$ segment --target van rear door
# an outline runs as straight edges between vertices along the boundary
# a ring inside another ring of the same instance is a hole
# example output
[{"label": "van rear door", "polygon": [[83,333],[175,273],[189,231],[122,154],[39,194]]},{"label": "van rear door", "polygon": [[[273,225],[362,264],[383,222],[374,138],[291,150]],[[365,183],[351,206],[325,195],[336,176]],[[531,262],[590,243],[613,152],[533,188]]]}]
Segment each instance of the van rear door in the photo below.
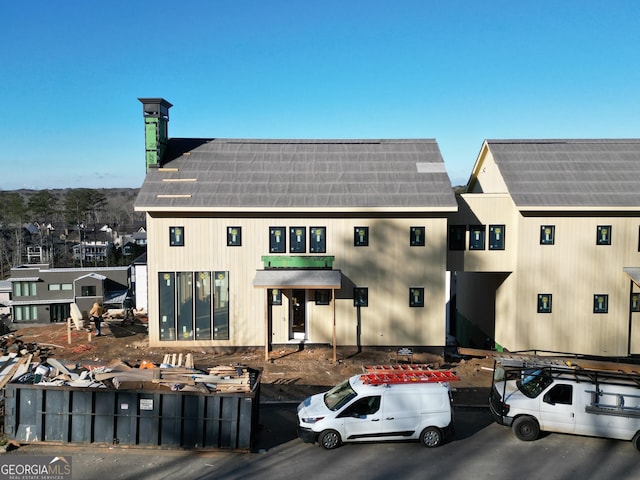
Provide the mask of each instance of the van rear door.
[{"label": "van rear door", "polygon": [[576,395],[572,384],[555,383],[543,394],[540,406],[540,422],[542,430],[549,431],[567,433],[573,433],[575,430],[575,412],[576,408],[574,396]]}]

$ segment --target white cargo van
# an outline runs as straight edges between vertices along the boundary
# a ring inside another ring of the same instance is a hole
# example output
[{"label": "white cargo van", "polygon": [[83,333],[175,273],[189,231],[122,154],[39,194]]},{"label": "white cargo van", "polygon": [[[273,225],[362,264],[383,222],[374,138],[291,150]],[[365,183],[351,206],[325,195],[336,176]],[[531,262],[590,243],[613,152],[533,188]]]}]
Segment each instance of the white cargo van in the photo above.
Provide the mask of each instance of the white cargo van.
[{"label": "white cargo van", "polygon": [[598,362],[591,362],[589,367],[581,366],[574,361],[559,360],[551,362],[542,358],[497,360],[490,400],[490,409],[497,423],[511,427],[519,440],[530,441],[537,439],[541,431],[573,434],[625,440],[631,440],[636,448],[640,450],[640,375],[631,371],[625,372],[622,365],[616,364],[618,371],[598,367]]},{"label": "white cargo van", "polygon": [[431,370],[426,366],[385,366],[367,367],[362,375],[355,375],[326,392],[309,397],[299,404],[297,409],[298,423],[298,436],[307,443],[317,443],[325,449],[333,449],[345,442],[404,440],[419,440],[425,447],[438,447],[452,431],[452,399],[448,382],[459,379],[452,372]]}]

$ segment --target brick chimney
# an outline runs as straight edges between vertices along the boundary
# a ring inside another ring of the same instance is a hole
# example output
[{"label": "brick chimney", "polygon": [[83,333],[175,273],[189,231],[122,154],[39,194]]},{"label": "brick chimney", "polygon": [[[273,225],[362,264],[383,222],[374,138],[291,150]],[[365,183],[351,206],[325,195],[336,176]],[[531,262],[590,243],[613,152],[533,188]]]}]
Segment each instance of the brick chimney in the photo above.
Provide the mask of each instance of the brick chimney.
[{"label": "brick chimney", "polygon": [[147,171],[152,166],[156,167],[160,166],[162,159],[167,147],[168,137],[168,132],[169,110],[173,105],[164,99],[160,98],[141,98],[137,99],[143,104],[143,112],[145,124],[145,137],[146,167]]}]

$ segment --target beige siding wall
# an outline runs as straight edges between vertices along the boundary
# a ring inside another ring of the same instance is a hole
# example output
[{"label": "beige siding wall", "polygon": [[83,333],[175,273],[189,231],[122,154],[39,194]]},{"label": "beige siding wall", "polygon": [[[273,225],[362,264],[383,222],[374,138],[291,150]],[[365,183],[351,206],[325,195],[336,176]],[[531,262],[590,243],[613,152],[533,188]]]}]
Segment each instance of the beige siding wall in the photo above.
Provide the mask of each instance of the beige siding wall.
[{"label": "beige siding wall", "polygon": [[494,160],[491,152],[483,145],[479,159],[474,169],[476,175],[475,180],[469,193],[483,193],[487,194],[492,193],[503,194],[507,194],[508,190],[500,172]]},{"label": "beige siding wall", "polygon": [[[497,310],[496,324],[502,326],[515,321],[516,329],[497,328],[500,336],[498,342],[513,349],[527,349],[531,348],[599,355],[627,355],[630,279],[623,271],[624,267],[638,264],[638,219],[613,217],[523,217],[520,222],[518,270],[514,275],[514,281],[505,286],[500,295],[517,298],[517,310]],[[553,294],[552,314],[537,314],[537,296],[540,292]],[[612,225],[612,246],[596,245],[597,225]],[[555,245],[539,245],[540,226],[555,225]],[[608,314],[593,314],[594,294],[608,294]]]},{"label": "beige siding wall", "polygon": [[[495,306],[495,339],[498,344],[510,350],[537,349],[599,355],[623,355],[640,352],[640,313],[632,314],[631,351],[628,351],[630,315],[629,310],[630,280],[622,268],[640,264],[638,248],[638,219],[633,217],[602,217],[585,214],[572,214],[568,216],[524,216],[517,211],[509,196],[492,194],[465,194],[459,198],[460,212],[452,217],[451,224],[477,224],[506,223],[506,247],[504,252],[488,251],[469,251],[459,252],[449,252],[449,269],[458,271],[487,273],[466,275],[458,287],[458,312],[477,326],[490,333],[489,317]],[[494,279],[490,272],[504,272],[507,276],[496,286],[495,299],[477,298],[477,292],[486,292],[486,285]],[[596,245],[597,225],[612,225],[612,242],[610,246]],[[555,245],[540,245],[541,225],[555,225]],[[593,313],[594,294],[607,294],[609,306],[607,314]],[[537,313],[538,294],[552,294],[552,314]]]},{"label": "beige siding wall", "polygon": [[[517,260],[518,230],[513,226],[517,226],[518,213],[509,195],[499,194],[482,195],[465,194],[457,197],[459,208],[458,213],[451,216],[450,225],[486,225],[486,243],[485,250],[469,250],[469,232],[467,228],[464,251],[448,251],[448,268],[452,271],[479,272],[507,272],[515,269]],[[505,225],[505,250],[489,250],[488,246],[489,232],[489,225]]]},{"label": "beige siding wall", "polygon": [[[151,345],[202,346],[259,346],[265,343],[265,309],[267,291],[252,286],[256,271],[263,268],[260,256],[269,255],[269,226],[302,226],[306,227],[319,226],[327,226],[326,255],[336,256],[333,268],[343,272],[343,289],[336,292],[336,328],[338,345],[356,345],[358,319],[361,323],[361,346],[401,345],[406,346],[444,345],[447,292],[445,286],[446,256],[446,218],[401,219],[379,218],[210,218],[156,217],[149,215],[147,219],[149,271],[149,333]],[[229,271],[230,337],[228,341],[195,342],[191,341],[160,342],[158,327],[158,271],[216,271]],[[333,336],[333,311],[331,306],[315,305],[313,291],[309,291],[307,297],[307,341],[314,343],[331,343]],[[272,344],[290,341],[289,312],[290,291],[283,291],[283,306],[274,306],[272,312]],[[353,305],[353,286],[369,287],[369,306],[360,309],[360,320]],[[426,247],[409,247],[409,226],[426,226]],[[409,308],[409,287],[425,287],[425,308]],[[228,226],[242,226],[242,247],[226,247],[226,230]],[[357,226],[369,226],[369,247],[353,247],[353,229]],[[169,247],[169,230],[170,226],[184,226],[185,247]]]}]

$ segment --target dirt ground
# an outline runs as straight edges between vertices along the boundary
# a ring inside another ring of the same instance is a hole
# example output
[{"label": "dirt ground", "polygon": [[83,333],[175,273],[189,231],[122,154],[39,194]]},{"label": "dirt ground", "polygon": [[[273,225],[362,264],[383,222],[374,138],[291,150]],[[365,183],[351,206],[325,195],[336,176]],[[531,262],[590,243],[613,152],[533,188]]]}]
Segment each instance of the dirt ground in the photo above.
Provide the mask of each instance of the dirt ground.
[{"label": "dirt ground", "polygon": [[119,360],[135,367],[145,361],[160,365],[166,354],[191,354],[196,368],[204,369],[222,365],[243,365],[261,370],[261,401],[299,401],[311,394],[323,391],[352,375],[362,372],[364,365],[390,365],[400,363],[428,363],[435,369],[453,370],[461,380],[450,383],[457,403],[470,404],[485,403],[491,383],[493,361],[489,358],[477,357],[460,359],[447,363],[443,357],[427,353],[419,353],[415,348],[412,357],[398,357],[396,349],[338,348],[337,353],[337,362],[333,362],[333,349],[329,346],[300,346],[275,347],[266,361],[264,348],[249,349],[183,348],[149,348],[146,318],[138,317],[133,325],[123,325],[121,320],[115,319],[105,322],[102,329],[104,336],[96,337],[91,333],[73,328],[69,331],[66,323],[24,327],[13,331],[10,335],[21,344],[37,345],[43,356],[52,356],[60,360],[86,367],[105,365],[114,360]]}]

